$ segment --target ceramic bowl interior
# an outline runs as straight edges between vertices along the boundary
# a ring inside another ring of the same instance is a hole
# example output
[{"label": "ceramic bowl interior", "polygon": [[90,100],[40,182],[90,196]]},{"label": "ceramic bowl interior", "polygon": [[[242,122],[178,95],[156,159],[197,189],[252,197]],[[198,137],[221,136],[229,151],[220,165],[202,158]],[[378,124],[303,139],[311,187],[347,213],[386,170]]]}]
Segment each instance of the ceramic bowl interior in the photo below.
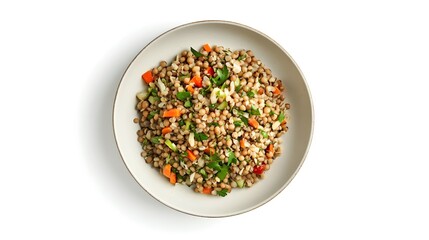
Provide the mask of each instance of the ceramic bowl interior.
[{"label": "ceramic bowl interior", "polygon": [[[208,217],[222,217],[240,214],[258,207],[272,199],[284,189],[298,171],[304,160],[310,144],[313,127],[313,110],[309,90],[302,74],[296,64],[282,47],[270,38],[262,33],[249,27],[236,23],[220,21],[202,21],[179,26],[159,36],[145,47],[133,60],[124,74],[117,90],[113,112],[113,122],[114,132],[118,148],[128,170],[138,183],[153,197],[168,206],[179,211],[194,215]],[[138,116],[135,109],[136,101],[135,94],[145,88],[140,78],[143,72],[155,66],[162,60],[169,62],[180,52],[191,47],[198,48],[205,43],[223,46],[232,49],[251,49],[254,53],[266,66],[270,67],[274,75],[282,80],[287,89],[286,96],[287,101],[291,103],[289,126],[289,131],[283,136],[282,153],[280,157],[276,159],[270,170],[266,172],[265,178],[250,188],[240,189],[234,189],[226,198],[195,193],[185,185],[177,184],[173,186],[156,170],[150,167],[140,155],[141,146],[137,141],[136,132],[140,127],[133,123],[133,119]]]}]

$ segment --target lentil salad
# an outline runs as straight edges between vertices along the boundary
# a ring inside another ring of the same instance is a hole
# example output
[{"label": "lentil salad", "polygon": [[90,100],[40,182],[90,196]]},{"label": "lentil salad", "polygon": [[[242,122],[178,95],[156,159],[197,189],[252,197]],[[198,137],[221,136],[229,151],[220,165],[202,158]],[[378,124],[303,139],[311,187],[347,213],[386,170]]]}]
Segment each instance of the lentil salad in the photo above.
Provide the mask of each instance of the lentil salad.
[{"label": "lentil salad", "polygon": [[227,48],[205,44],[197,51],[191,47],[190,51],[184,50],[168,65],[166,61],[161,61],[159,65],[145,72],[141,79],[148,85],[147,90],[137,93],[139,118],[133,120],[142,127],[137,131],[138,141],[143,145],[141,155],[149,165],[157,169],[173,184],[183,183],[193,188],[195,192],[221,196],[225,196],[234,188],[250,187],[263,178],[265,171],[269,170],[273,162],[281,153],[280,144],[282,135],[287,132],[288,112],[290,106],[282,93],[285,89],[281,81],[272,75],[271,70],[255,57],[251,50],[231,50]]}]

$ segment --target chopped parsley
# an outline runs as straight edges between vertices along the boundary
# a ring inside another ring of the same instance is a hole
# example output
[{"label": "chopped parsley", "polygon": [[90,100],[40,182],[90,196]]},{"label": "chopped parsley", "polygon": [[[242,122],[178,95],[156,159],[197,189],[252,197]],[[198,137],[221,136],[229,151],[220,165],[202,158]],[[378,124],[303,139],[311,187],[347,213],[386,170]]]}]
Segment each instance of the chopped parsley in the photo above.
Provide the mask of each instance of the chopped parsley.
[{"label": "chopped parsley", "polygon": [[176,95],[177,99],[182,100],[180,101],[185,101],[187,99],[191,97],[191,96],[190,92],[184,91],[182,92],[178,92]]},{"label": "chopped parsley", "polygon": [[285,118],[285,114],[284,116],[283,112],[280,112],[279,117],[278,115],[278,120],[281,124]]},{"label": "chopped parsley", "polygon": [[225,197],[228,193],[227,189],[223,189],[219,191],[216,191],[217,195],[222,196],[220,197]]},{"label": "chopped parsley", "polygon": [[200,141],[207,140],[208,138],[208,136],[203,133],[196,133],[195,131],[194,136],[195,140]]},{"label": "chopped parsley", "polygon": [[190,49],[191,51],[194,55],[194,56],[198,58],[199,57],[203,56],[204,55],[191,47]]}]

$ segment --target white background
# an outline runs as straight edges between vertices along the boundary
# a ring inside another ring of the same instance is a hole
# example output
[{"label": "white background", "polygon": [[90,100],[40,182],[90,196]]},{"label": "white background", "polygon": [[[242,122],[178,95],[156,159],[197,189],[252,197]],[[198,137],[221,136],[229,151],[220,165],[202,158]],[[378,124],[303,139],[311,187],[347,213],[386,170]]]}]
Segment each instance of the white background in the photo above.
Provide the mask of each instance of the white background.
[{"label": "white background", "polygon": [[[0,73],[2,86],[0,92],[0,133],[1,147],[0,184],[0,239],[100,239],[108,237],[126,239],[145,239],[149,236],[162,239],[264,239],[267,235],[285,239],[429,239],[429,156],[428,152],[429,118],[429,13],[424,1],[287,1],[281,6],[278,1],[139,1],[0,1]],[[288,51],[303,71],[312,92],[316,117],[313,141],[307,159],[295,179],[281,194],[264,206],[242,215],[220,219],[199,218],[176,212],[153,199],[133,180],[122,162],[115,146],[111,125],[111,111],[115,91],[124,70],[137,53],[156,36],[178,25],[204,19],[230,20],[246,24],[269,35]]]}]

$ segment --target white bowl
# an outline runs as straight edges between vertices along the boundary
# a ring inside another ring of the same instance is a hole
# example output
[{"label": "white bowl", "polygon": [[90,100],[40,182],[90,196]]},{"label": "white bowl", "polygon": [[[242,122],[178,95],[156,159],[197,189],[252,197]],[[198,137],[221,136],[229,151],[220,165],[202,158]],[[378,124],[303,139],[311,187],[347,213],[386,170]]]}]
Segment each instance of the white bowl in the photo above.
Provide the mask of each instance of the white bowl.
[{"label": "white bowl", "polygon": [[[286,187],[298,171],[304,160],[310,144],[313,128],[313,108],[308,87],[301,72],[296,64],[282,47],[269,37],[254,29],[237,23],[222,21],[202,21],[182,25],[168,31],[156,38],[145,47],[141,51],[130,64],[123,76],[118,87],[114,103],[113,116],[113,125],[117,146],[124,162],[131,174],[140,185],[153,197],[169,207],[188,214],[207,217],[223,217],[243,213],[256,208],[271,200]],[[136,101],[135,94],[145,87],[141,79],[142,73],[155,66],[162,60],[171,61],[176,54],[191,47],[198,48],[206,43],[213,45],[220,45],[232,49],[251,49],[255,55],[267,66],[271,68],[273,75],[282,80],[287,89],[286,96],[287,101],[291,103],[289,130],[284,136],[281,156],[275,160],[270,170],[266,172],[265,178],[250,188],[240,189],[234,189],[225,197],[221,197],[195,193],[185,185],[180,184],[172,185],[156,170],[146,163],[140,155],[142,149],[137,140],[136,132],[140,127],[133,123],[133,119],[138,116],[135,109]]]}]

